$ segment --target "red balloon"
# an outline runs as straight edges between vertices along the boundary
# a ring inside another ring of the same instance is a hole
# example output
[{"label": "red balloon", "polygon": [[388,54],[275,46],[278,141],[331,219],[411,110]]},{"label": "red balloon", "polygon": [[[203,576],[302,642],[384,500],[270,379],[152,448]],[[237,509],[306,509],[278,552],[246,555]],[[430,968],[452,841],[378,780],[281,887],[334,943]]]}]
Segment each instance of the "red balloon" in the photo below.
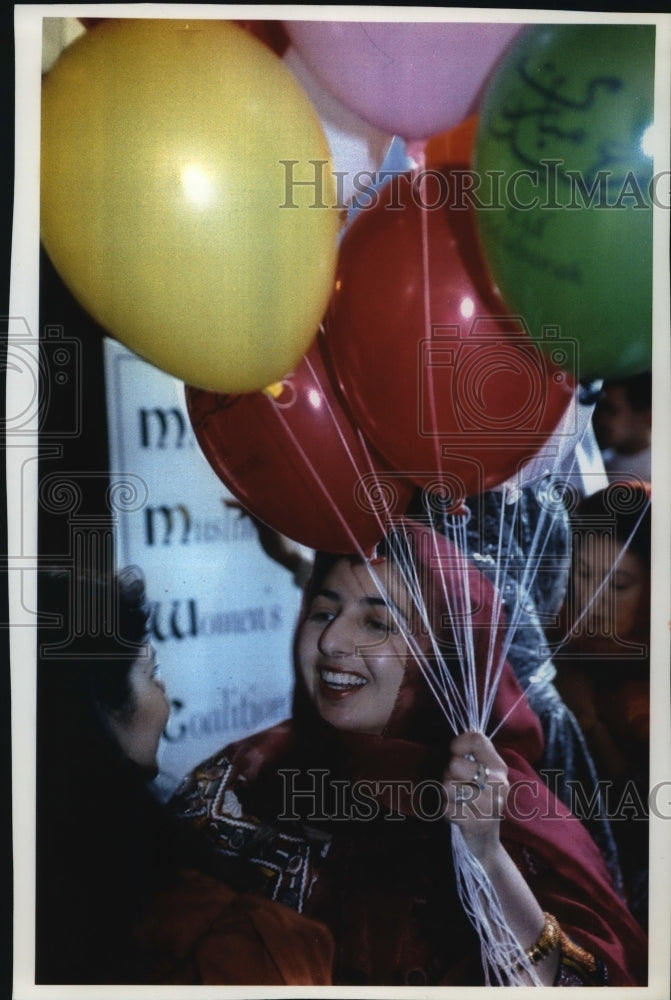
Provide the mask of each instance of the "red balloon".
[{"label": "red balloon", "polygon": [[229,396],[187,386],[187,407],[196,438],[210,465],[235,497],[253,515],[282,534],[311,548],[336,553],[362,552],[368,556],[389,528],[389,516],[402,514],[408,506],[415,488],[372,453],[339,398],[322,358],[321,333],[294,372],[266,391]]},{"label": "red balloon", "polygon": [[341,388],[353,416],[371,443],[390,464],[422,488],[439,490],[457,507],[464,498],[500,485],[519,469],[555,430],[574,396],[567,343],[559,340],[549,360],[520,317],[511,317],[500,299],[481,258],[468,199],[456,207],[458,175],[425,170],[396,177],[378,192],[377,203],[359,212],[345,232],[340,249],[335,290],[325,323],[328,350]]},{"label": "red balloon", "polygon": [[472,115],[457,126],[446,132],[435,135],[428,140],[423,152],[427,167],[441,167],[447,164],[469,167],[472,163],[475,139],[479,120],[478,115]]}]

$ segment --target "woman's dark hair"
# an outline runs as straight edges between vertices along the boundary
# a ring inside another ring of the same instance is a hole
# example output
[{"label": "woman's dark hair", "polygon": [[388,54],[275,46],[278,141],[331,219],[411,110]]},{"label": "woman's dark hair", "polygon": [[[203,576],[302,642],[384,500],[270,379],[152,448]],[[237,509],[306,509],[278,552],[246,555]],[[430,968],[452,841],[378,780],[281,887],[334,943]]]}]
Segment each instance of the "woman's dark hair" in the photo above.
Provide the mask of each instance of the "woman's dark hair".
[{"label": "woman's dark hair", "polygon": [[[606,487],[581,499],[570,514],[572,529],[572,543],[574,552],[580,539],[592,537],[610,539],[619,544],[626,551],[637,557],[647,580],[648,596],[641,599],[631,631],[626,637],[627,642],[649,643],[650,615],[649,595],[651,563],[651,493],[649,484],[638,481],[614,481]],[[584,607],[576,603],[574,582],[570,579],[566,600],[559,617],[555,633],[550,633],[553,640],[556,633],[560,648],[556,657],[570,659],[583,651],[583,641],[589,643],[589,638],[571,634],[572,625],[584,611]],[[566,652],[560,651],[565,642]]]}]

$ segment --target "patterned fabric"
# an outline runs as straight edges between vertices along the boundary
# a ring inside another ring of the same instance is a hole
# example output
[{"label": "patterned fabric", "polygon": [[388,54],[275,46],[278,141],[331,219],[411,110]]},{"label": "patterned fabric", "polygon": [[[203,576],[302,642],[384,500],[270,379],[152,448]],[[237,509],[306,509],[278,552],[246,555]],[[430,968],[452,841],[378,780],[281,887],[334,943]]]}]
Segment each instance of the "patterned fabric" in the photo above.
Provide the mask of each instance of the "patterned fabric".
[{"label": "patterned fabric", "polygon": [[315,878],[314,871],[315,863],[326,855],[330,844],[327,836],[319,830],[296,826],[295,832],[263,826],[260,821],[243,815],[242,808],[232,786],[235,775],[231,762],[222,752],[197,767],[178,791],[171,805],[181,818],[189,821],[202,831],[216,853],[228,858],[237,857],[245,866],[247,888],[302,913]]}]

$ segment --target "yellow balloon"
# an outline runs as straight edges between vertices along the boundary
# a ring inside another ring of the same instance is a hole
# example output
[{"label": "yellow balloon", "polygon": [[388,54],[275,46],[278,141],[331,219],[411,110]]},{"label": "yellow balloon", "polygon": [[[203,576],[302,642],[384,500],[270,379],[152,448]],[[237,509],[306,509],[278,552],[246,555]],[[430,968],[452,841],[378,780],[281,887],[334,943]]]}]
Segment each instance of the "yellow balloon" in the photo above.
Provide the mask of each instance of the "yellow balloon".
[{"label": "yellow balloon", "polygon": [[256,391],[284,377],[301,358],[315,335],[331,295],[336,263],[339,222],[329,149],[315,108],[280,58],[245,30],[226,21],[130,19],[105,21],[71,44],[44,79],[42,96],[41,229],[43,245],[65,284],[104,329],[150,363],[192,385],[223,393]]}]

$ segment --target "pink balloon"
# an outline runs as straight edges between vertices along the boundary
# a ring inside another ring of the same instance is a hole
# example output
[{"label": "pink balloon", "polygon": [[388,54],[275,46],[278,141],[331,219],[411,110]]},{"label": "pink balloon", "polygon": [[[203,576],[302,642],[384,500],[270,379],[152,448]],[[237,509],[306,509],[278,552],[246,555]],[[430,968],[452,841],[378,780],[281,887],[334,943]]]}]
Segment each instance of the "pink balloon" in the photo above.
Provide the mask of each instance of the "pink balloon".
[{"label": "pink balloon", "polygon": [[289,46],[282,59],[304,89],[320,119],[330,149],[334,172],[338,171],[337,194],[339,207],[345,207],[357,193],[355,184],[360,175],[364,184],[376,175],[389,149],[393,136],[379,130],[357,115],[334,96],[313,73],[294,46]]},{"label": "pink balloon", "polygon": [[372,22],[284,21],[285,30],[314,73],[340,101],[379,129],[412,140],[422,140],[453,127],[476,110],[480,93],[505,50],[524,28],[521,24],[473,22]]}]

